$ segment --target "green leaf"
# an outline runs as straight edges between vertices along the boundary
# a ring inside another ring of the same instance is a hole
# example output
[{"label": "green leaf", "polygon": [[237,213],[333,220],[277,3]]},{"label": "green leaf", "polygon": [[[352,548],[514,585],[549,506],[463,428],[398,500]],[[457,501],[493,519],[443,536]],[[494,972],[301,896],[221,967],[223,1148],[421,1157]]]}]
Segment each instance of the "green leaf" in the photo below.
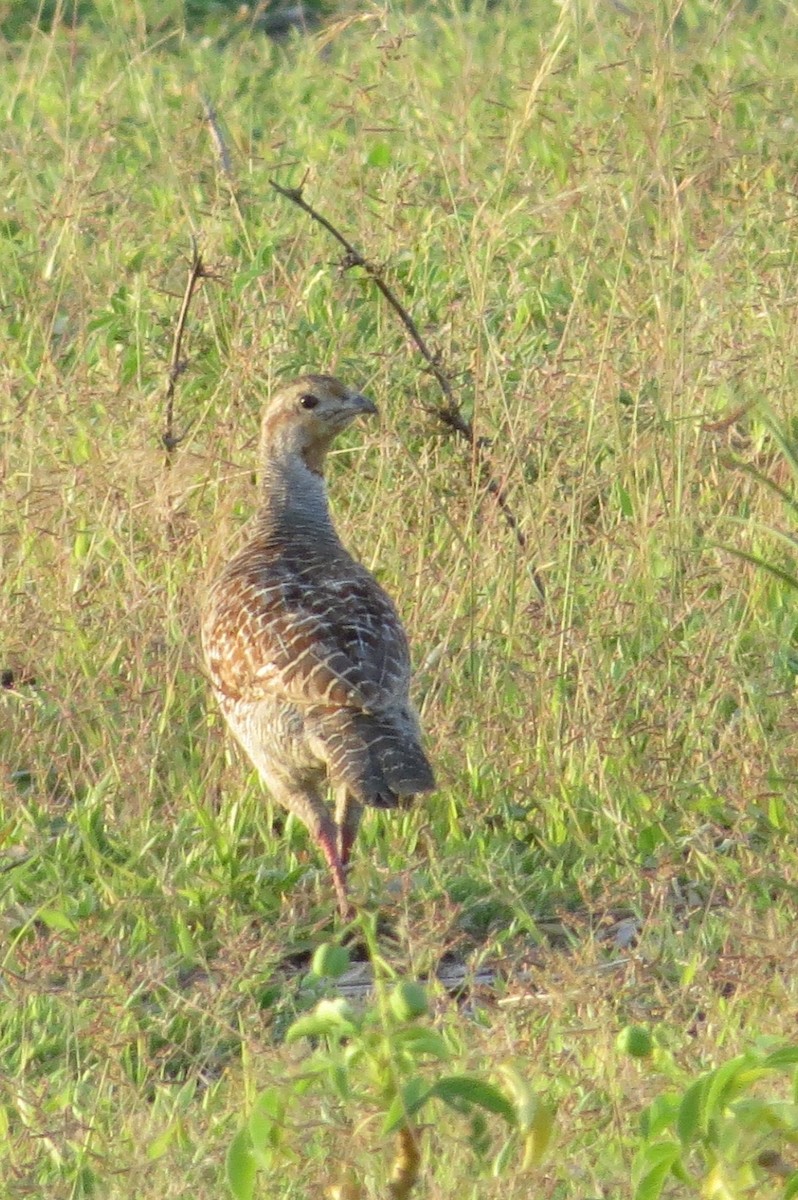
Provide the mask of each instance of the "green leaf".
[{"label": "green leaf", "polygon": [[284,1093],[274,1088],[263,1091],[257,1098],[250,1115],[247,1127],[252,1147],[254,1152],[265,1149],[275,1149],[279,1144],[281,1139],[286,1107]]},{"label": "green leaf", "polygon": [[702,1110],[702,1126],[706,1132],[712,1118],[722,1113],[729,1103],[752,1083],[764,1076],[768,1072],[757,1066],[753,1065],[753,1061],[749,1055],[740,1055],[723,1064],[707,1077]]},{"label": "green leaf", "polygon": [[129,273],[136,273],[141,270],[145,260],[146,254],[146,250],[143,247],[128,257],[124,265],[125,270]]},{"label": "green leaf", "polygon": [[92,534],[86,530],[79,530],[75,537],[73,545],[73,555],[77,561],[82,561],[87,558],[92,542]]},{"label": "green leaf", "polygon": [[178,946],[182,955],[188,962],[193,963],[197,961],[200,956],[195,941],[187,924],[182,915],[178,913],[174,919],[174,931]]},{"label": "green leaf", "polygon": [[386,142],[380,141],[374,145],[368,155],[367,160],[368,165],[372,167],[382,168],[386,168],[390,165],[392,158],[390,147]]},{"label": "green leaf", "polygon": [[627,1054],[634,1058],[643,1058],[648,1057],[653,1053],[654,1044],[650,1031],[645,1027],[634,1025],[628,1025],[620,1031],[616,1040],[616,1046],[619,1052]]},{"label": "green leaf", "polygon": [[430,1095],[438,1098],[457,1111],[464,1112],[470,1105],[475,1105],[502,1116],[508,1124],[515,1127],[517,1119],[515,1106],[511,1102],[497,1087],[469,1076],[461,1075],[445,1076],[436,1082],[430,1090]]},{"label": "green leaf", "polygon": [[[350,1100],[352,1092],[350,1084],[350,1074],[348,1069],[344,1065],[336,1063],[332,1065],[329,1074],[330,1083],[337,1096],[342,1102],[346,1103]],[[357,1061],[357,1056],[352,1056],[349,1065]]]},{"label": "green leaf", "polygon": [[248,1130],[244,1128],[238,1133],[228,1148],[225,1167],[227,1184],[236,1200],[252,1200],[256,1175],[256,1162]]},{"label": "green leaf", "polygon": [[642,1115],[640,1125],[642,1137],[648,1140],[652,1140],[657,1137],[676,1120],[684,1099],[674,1092],[659,1094]]},{"label": "green leaf", "polygon": [[539,1103],[538,1097],[528,1083],[513,1067],[503,1066],[500,1070],[506,1080],[512,1094],[515,1108],[516,1123],[520,1131],[525,1134],[531,1129],[537,1114]]},{"label": "green leaf", "polygon": [[393,1042],[416,1056],[428,1055],[440,1060],[448,1060],[450,1056],[450,1050],[444,1038],[432,1030],[411,1026],[397,1030],[392,1037]]},{"label": "green leaf", "polygon": [[633,1200],[658,1200],[666,1180],[680,1159],[680,1145],[676,1142],[667,1141],[653,1144],[645,1148],[633,1165],[633,1180],[637,1180]]},{"label": "green leaf", "polygon": [[162,1157],[168,1150],[171,1144],[174,1140],[179,1128],[179,1122],[171,1122],[147,1147],[146,1154],[148,1161],[156,1161]]},{"label": "green leaf", "polygon": [[[709,542],[708,544],[726,552],[743,561],[760,568],[793,589],[798,590],[798,578],[787,571],[757,556],[726,544],[715,542]],[[774,536],[779,536],[779,531],[768,527],[767,532]]]},{"label": "green leaf", "polygon": [[702,1101],[707,1080],[707,1076],[702,1076],[686,1090],[680,1104],[676,1118],[676,1131],[683,1146],[687,1146],[699,1134],[702,1111]]},{"label": "green leaf", "polygon": [[432,1090],[421,1077],[414,1076],[406,1082],[390,1104],[383,1123],[383,1134],[388,1135],[406,1123],[407,1119],[419,1111],[432,1095]]},{"label": "green leaf", "polygon": [[769,1069],[778,1069],[798,1065],[798,1046],[791,1045],[782,1047],[766,1055],[761,1061],[762,1066]]},{"label": "green leaf", "polygon": [[37,918],[49,928],[58,931],[77,932],[77,926],[74,922],[66,913],[61,910],[48,908],[42,908],[36,913]]},{"label": "green leaf", "polygon": [[616,491],[621,512],[624,517],[631,518],[634,514],[634,507],[630,496],[627,490],[618,482],[616,485]]},{"label": "green leaf", "polygon": [[555,1119],[555,1111],[553,1107],[539,1100],[535,1114],[524,1140],[524,1157],[522,1163],[522,1170],[528,1170],[539,1165],[542,1161],[550,1143]]}]

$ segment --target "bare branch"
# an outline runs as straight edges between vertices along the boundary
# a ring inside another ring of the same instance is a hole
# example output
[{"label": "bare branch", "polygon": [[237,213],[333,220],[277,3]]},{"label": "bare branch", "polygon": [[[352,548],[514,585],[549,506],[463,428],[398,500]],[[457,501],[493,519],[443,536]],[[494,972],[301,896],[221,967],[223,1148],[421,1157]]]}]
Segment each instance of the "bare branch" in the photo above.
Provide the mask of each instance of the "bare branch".
[{"label": "bare branch", "polygon": [[401,303],[386,282],[379,268],[363,256],[355,247],[332,223],[305,200],[301,189],[284,188],[275,181],[270,179],[270,184],[278,193],[298,206],[329,232],[344,249],[346,253],[341,265],[344,270],[359,266],[367,273],[383,296],[398,315],[440,386],[447,401],[447,406],[433,410],[433,414],[455,431],[473,446],[474,436],[471,424],[463,417],[455,398],[450,380],[440,366],[439,355],[431,351],[408,311]]},{"label": "bare branch", "polygon": [[174,433],[174,400],[177,380],[186,368],[187,363],[179,357],[187,319],[193,295],[199,281],[208,276],[199,249],[196,237],[192,234],[192,257],[185,289],[174,335],[168,371],[168,379],[166,393],[166,406],[164,431],[161,439],[167,455],[167,464],[171,463],[171,456],[182,438]]},{"label": "bare branch", "polygon": [[[457,401],[450,376],[441,365],[440,354],[430,348],[409,312],[386,281],[380,268],[364,256],[328,219],[305,200],[302,188],[287,188],[270,179],[271,186],[282,196],[296,205],[330,233],[344,250],[342,269],[362,268],[397,315],[427,364],[427,370],[435,377],[446,401],[441,405],[428,407],[428,411],[469,445],[475,463],[486,489],[496,502],[522,550],[527,548],[527,540],[509,503],[504,486],[492,475],[485,446],[475,435],[472,423],[465,417]],[[533,570],[536,585],[543,595],[543,585],[537,573]]]}]

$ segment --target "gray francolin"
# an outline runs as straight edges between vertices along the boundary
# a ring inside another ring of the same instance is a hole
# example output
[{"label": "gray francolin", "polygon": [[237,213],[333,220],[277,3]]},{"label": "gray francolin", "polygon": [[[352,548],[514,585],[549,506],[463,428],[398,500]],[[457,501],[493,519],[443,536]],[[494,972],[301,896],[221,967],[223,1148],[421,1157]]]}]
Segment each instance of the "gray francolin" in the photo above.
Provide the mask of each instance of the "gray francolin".
[{"label": "gray francolin", "polygon": [[[210,590],[202,620],[203,649],[213,688],[228,725],[275,798],[305,824],[331,869],[341,915],[350,915],[345,873],[364,805],[391,809],[405,799],[434,788],[433,772],[422,747],[418,719],[409,699],[410,665],[407,637],[393,602],[368,571],[349,554],[338,537],[331,518],[323,472],[326,455],[335,437],[359,415],[376,413],[374,403],[329,375],[307,374],[280,388],[265,409],[261,440],[261,499],[248,542],[224,569]],[[336,798],[332,808],[324,801],[328,788]]]}]

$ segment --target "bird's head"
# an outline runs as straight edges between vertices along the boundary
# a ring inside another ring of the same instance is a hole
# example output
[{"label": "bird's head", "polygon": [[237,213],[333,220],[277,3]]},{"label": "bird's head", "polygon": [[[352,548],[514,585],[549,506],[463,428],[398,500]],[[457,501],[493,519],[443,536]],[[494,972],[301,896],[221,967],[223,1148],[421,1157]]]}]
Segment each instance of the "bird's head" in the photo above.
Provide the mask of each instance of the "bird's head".
[{"label": "bird's head", "polygon": [[329,375],[306,374],[284,385],[273,395],[264,414],[261,439],[261,455],[265,459],[278,455],[298,454],[310,470],[322,475],[324,459],[335,437],[360,415],[377,413],[377,408],[371,400]]}]

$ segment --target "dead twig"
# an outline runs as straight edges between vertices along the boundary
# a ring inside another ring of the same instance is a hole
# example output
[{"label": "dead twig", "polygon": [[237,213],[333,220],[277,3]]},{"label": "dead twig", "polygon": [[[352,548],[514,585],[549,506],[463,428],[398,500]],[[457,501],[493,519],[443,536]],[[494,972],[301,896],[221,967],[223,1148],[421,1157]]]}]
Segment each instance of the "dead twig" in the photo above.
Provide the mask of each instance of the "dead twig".
[{"label": "dead twig", "polygon": [[[407,309],[401,302],[386,281],[380,268],[368,259],[321,213],[305,200],[302,188],[287,188],[270,179],[270,184],[277,193],[296,205],[330,233],[345,251],[341,266],[345,270],[357,267],[363,269],[401,321],[426,363],[428,371],[434,376],[444,396],[445,404],[427,407],[427,411],[465,441],[471,449],[472,457],[486,490],[494,499],[521,549],[527,549],[527,540],[509,503],[504,486],[492,474],[485,446],[475,435],[472,423],[464,416],[457,401],[450,377],[441,365],[440,355],[430,348]],[[533,575],[536,585],[543,595],[542,582],[533,568]]]},{"label": "dead twig", "polygon": [[189,310],[194,292],[200,280],[209,276],[199,250],[196,237],[192,234],[192,256],[186,286],[174,335],[168,371],[166,398],[165,425],[161,440],[167,455],[167,464],[171,463],[171,457],[182,438],[174,433],[174,400],[178,378],[185,371],[187,364],[180,356],[183,337]]}]

